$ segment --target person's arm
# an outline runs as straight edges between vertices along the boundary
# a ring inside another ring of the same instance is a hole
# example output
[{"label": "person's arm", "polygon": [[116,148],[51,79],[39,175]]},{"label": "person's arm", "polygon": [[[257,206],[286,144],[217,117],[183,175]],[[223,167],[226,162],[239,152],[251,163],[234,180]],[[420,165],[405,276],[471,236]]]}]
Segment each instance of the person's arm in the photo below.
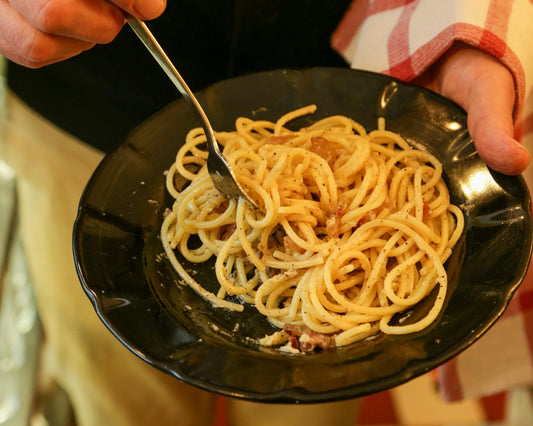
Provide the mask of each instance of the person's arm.
[{"label": "person's arm", "polygon": [[72,57],[92,47],[96,44],[108,43],[114,39],[125,23],[123,11],[142,19],[149,20],[157,17],[165,10],[166,0],[38,0],[10,0],[0,2],[0,54],[13,61],[28,67],[37,68]]},{"label": "person's arm", "polygon": [[526,96],[533,84],[533,68],[525,36],[532,33],[533,3],[528,0],[517,0],[510,2],[487,0],[453,0],[445,2],[430,0],[419,0],[411,2],[395,2],[379,0],[355,0],[333,37],[332,44],[353,67],[384,73],[406,81],[424,85],[455,101],[467,111],[469,129],[480,155],[492,169],[508,174],[520,174],[529,163],[529,154],[513,137],[514,124],[524,104]]}]

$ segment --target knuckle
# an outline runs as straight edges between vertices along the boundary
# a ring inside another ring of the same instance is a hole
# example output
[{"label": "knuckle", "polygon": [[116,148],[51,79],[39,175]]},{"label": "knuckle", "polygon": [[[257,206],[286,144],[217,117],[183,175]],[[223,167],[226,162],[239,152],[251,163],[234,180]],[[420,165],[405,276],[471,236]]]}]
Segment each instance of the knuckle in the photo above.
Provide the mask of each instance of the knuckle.
[{"label": "knuckle", "polygon": [[111,25],[98,33],[98,40],[94,40],[97,42],[103,44],[107,44],[113,41],[116,37],[122,28],[121,24],[115,26]]},{"label": "knuckle", "polygon": [[[90,15],[95,12],[81,11],[69,5],[69,0],[47,1],[34,16],[34,25],[42,31],[49,34],[62,35],[76,39],[89,41],[99,43],[109,43],[115,38],[122,28],[124,21],[124,17],[121,11],[110,9],[102,9],[97,17]],[[83,22],[83,24],[75,24],[78,22]]]},{"label": "knuckle", "polygon": [[44,2],[41,8],[35,12],[34,19],[34,25],[41,30],[48,33],[54,34],[62,31],[64,26],[63,22],[65,21],[64,17],[67,10],[68,10],[63,3],[54,1],[55,2]]},{"label": "knuckle", "polygon": [[20,41],[21,43],[19,50],[20,54],[30,62],[34,63],[38,63],[45,62],[52,58],[54,54],[54,50],[46,35],[37,33]]}]

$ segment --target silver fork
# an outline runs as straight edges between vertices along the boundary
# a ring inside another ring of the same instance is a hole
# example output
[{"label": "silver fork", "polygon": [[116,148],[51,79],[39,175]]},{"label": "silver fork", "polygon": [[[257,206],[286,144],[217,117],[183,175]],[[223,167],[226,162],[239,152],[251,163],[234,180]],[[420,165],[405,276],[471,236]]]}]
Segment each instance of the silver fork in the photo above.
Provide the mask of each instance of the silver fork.
[{"label": "silver fork", "polygon": [[250,198],[244,189],[237,181],[234,173],[229,164],[220,151],[213,129],[203,109],[198,101],[149,29],[144,22],[132,16],[128,16],[127,21],[129,25],[146,47],[185,99],[193,107],[200,119],[208,142],[208,151],[207,166],[210,177],[215,187],[221,195],[227,199],[238,200],[241,196],[249,202],[253,207],[258,208],[258,206],[254,200]]}]

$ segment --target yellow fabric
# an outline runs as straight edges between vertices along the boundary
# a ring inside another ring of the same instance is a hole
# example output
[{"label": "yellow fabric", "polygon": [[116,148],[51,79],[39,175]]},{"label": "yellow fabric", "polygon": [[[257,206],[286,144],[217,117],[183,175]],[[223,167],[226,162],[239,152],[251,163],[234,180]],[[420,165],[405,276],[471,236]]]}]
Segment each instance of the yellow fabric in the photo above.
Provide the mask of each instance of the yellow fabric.
[{"label": "yellow fabric", "polygon": [[[13,95],[9,94],[7,100],[7,119],[3,127],[4,157],[17,174],[22,234],[33,279],[39,312],[43,326],[48,375],[65,389],[72,402],[79,426],[115,426],[174,425],[207,426],[213,424],[214,396],[209,393],[190,387],[148,365],[127,350],[107,329],[96,315],[77,278],[71,248],[72,229],[80,196],[87,181],[104,155],[54,126],[29,109]],[[303,406],[256,404],[232,399],[227,402],[232,426],[251,425],[291,426],[297,424],[328,426],[353,425],[358,401]]]},{"label": "yellow fabric", "polygon": [[151,367],[139,359],[118,342],[99,320],[80,286],[74,267],[71,245],[72,228],[80,195],[91,173],[102,158],[102,154],[63,133],[27,109],[11,95],[8,99],[8,115],[5,128],[5,154],[7,161],[16,172],[18,184],[22,234],[34,283],[39,313],[43,324],[46,355],[49,361],[50,375],[65,389],[72,401],[80,425],[185,425],[198,426],[210,424],[212,398],[210,394],[191,388]]}]

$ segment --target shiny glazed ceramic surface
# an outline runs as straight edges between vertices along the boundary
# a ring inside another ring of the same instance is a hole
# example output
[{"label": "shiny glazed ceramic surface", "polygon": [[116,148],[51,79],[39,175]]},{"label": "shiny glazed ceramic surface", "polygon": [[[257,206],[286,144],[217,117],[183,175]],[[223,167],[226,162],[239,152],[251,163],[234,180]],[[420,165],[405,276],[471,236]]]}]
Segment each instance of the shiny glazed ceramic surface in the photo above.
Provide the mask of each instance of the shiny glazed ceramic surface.
[{"label": "shiny glazed ceramic surface", "polygon": [[[232,130],[237,116],[274,120],[287,111],[312,103],[319,107],[315,115],[297,120],[293,125],[299,127],[324,116],[339,114],[350,116],[370,130],[375,129],[379,115],[385,117],[388,129],[399,133],[410,142],[424,147],[441,160],[453,202],[461,207],[465,215],[465,232],[446,265],[450,282],[445,308],[436,322],[423,332],[402,336],[379,336],[350,346],[304,355],[292,355],[255,346],[249,338],[262,337],[274,328],[249,305],[242,314],[214,308],[180,281],[165,256],[158,235],[164,211],[172,202],[165,189],[164,176],[188,130],[199,125],[187,104],[180,99],[141,125],[112,153],[103,160],[88,184],[81,200],[73,236],[74,257],[82,285],[102,321],[123,344],[145,361],[189,384],[224,395],[266,402],[322,402],[362,396],[398,385],[442,364],[476,341],[501,315],[525,274],[531,252],[531,215],[529,194],[522,178],[505,176],[489,170],[477,155],[467,130],[465,113],[453,103],[427,90],[403,84],[386,76],[348,69],[317,68],[300,71],[282,70],[251,75],[221,82],[197,95],[216,131]],[[209,288],[216,288],[213,263],[188,266],[195,271],[195,278]],[[414,318],[427,310],[432,300],[425,300],[409,313]]]}]

